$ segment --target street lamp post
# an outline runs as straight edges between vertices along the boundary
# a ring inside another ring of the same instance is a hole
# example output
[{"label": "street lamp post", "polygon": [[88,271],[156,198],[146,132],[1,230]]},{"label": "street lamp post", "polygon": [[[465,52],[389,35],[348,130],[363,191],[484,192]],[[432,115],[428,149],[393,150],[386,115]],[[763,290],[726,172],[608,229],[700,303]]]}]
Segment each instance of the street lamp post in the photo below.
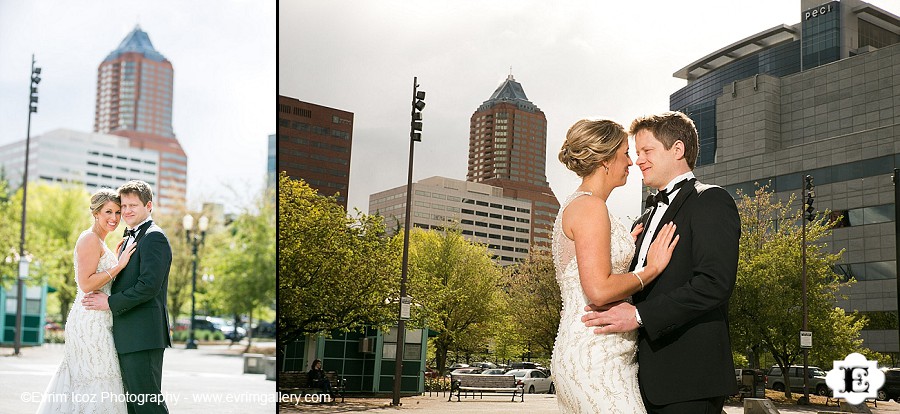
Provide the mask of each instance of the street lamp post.
[{"label": "street lamp post", "polygon": [[21,224],[19,253],[18,257],[19,261],[17,283],[17,298],[15,327],[14,350],[14,355],[19,355],[21,345],[24,296],[24,286],[28,273],[29,261],[25,252],[26,214],[27,189],[30,145],[30,134],[31,114],[37,112],[37,105],[38,101],[37,90],[37,86],[40,80],[41,67],[35,67],[35,62],[34,55],[32,55],[29,108],[26,138],[26,148],[22,184],[23,192],[22,201]]},{"label": "street lamp post", "polygon": [[[807,298],[808,294],[807,281],[807,256],[806,235],[807,221],[811,222],[815,220],[815,208],[813,205],[815,196],[812,175],[807,175],[803,178],[802,193],[802,198],[804,201],[804,209],[801,215],[802,229],[802,249],[801,253],[802,267],[802,311],[803,315],[802,324],[802,331],[808,334],[808,315]],[[801,345],[803,356],[804,377],[803,388],[803,403],[808,404],[809,400],[808,347],[803,344],[801,338]]]},{"label": "street lamp post", "polygon": [[402,373],[402,365],[405,341],[405,320],[409,318],[409,311],[410,301],[406,296],[406,286],[408,270],[408,259],[409,241],[411,226],[412,183],[414,146],[414,142],[421,142],[422,118],[421,112],[425,106],[425,91],[417,91],[417,77],[414,76],[411,115],[409,150],[408,175],[404,237],[400,290],[400,308],[398,314],[397,336],[396,357],[393,390],[392,406],[400,406],[400,393]]},{"label": "street lamp post", "polygon": [[198,224],[199,234],[192,234],[194,219],[189,213],[183,217],[183,226],[185,230],[185,236],[187,241],[192,248],[192,279],[191,302],[191,315],[189,335],[189,339],[186,345],[186,349],[197,349],[197,346],[194,335],[195,327],[195,299],[198,253],[198,247],[203,244],[208,225],[208,221],[207,217],[203,216],[199,219]]}]

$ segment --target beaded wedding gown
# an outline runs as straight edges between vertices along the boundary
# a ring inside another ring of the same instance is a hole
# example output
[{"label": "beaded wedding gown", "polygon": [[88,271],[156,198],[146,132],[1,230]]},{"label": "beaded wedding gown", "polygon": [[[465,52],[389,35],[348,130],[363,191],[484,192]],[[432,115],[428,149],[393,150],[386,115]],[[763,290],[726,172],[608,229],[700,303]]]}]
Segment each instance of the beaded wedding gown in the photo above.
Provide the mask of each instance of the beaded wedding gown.
[{"label": "beaded wedding gown", "polygon": [[[127,410],[123,395],[123,385],[118,358],[112,335],[112,316],[110,311],[86,310],[81,302],[86,294],[78,287],[76,297],[69,313],[65,327],[65,339],[64,358],[58,370],[51,380],[38,409],[39,414],[64,413],[126,414]],[[92,237],[103,246],[103,252],[95,272],[99,273],[116,265],[117,261],[115,254],[91,230],[87,230],[79,236],[79,241],[85,237]],[[106,294],[110,294],[111,282],[98,289]],[[77,247],[74,254],[74,266],[77,275]]]},{"label": "beaded wedding gown", "polygon": [[[557,280],[561,290],[562,306],[560,324],[554,347],[551,364],[560,412],[567,413],[646,413],[639,390],[637,374],[636,348],[637,332],[597,335],[581,321],[585,307],[589,302],[584,293],[580,282],[574,242],[562,232],[562,219],[564,210],[573,199],[591,193],[577,192],[567,198],[560,209],[554,227],[552,248]],[[611,230],[611,252],[612,274],[627,273],[634,253],[635,245],[628,229],[610,214]]]}]

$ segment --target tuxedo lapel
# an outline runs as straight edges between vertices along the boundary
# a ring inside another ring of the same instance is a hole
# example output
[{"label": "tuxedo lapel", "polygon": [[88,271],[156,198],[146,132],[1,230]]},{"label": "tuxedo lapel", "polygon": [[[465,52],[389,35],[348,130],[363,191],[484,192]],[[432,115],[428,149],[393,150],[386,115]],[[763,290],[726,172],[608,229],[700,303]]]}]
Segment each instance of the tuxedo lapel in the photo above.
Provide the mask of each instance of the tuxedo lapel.
[{"label": "tuxedo lapel", "polygon": [[137,234],[136,234],[134,243],[137,243],[146,233],[149,228],[149,227],[153,225],[153,221],[151,220],[139,227]]},{"label": "tuxedo lapel", "polygon": [[640,252],[640,248],[642,244],[644,237],[647,232],[645,231],[649,224],[649,220],[654,207],[646,208],[644,212],[632,226],[632,231],[636,225],[641,224],[643,225],[643,229],[636,239],[635,245],[635,249],[631,263],[630,268],[628,269],[632,270],[636,268],[638,257]]},{"label": "tuxedo lapel", "polygon": [[[691,179],[683,185],[669,205],[662,217],[658,223],[653,235],[654,239],[664,225],[673,220],[684,203],[689,197],[697,192],[695,187],[696,179]],[[638,265],[637,261],[640,251],[640,247],[643,243],[644,236],[649,225],[650,216],[648,213],[644,229],[636,242],[636,251],[632,263],[631,269],[635,269]],[[639,264],[644,266],[644,263]]]},{"label": "tuxedo lapel", "polygon": [[696,194],[696,189],[695,187],[696,179],[692,179],[684,185],[670,204],[658,224],[655,232],[654,233],[654,237],[661,229],[663,225],[673,220],[684,203],[691,195]]}]

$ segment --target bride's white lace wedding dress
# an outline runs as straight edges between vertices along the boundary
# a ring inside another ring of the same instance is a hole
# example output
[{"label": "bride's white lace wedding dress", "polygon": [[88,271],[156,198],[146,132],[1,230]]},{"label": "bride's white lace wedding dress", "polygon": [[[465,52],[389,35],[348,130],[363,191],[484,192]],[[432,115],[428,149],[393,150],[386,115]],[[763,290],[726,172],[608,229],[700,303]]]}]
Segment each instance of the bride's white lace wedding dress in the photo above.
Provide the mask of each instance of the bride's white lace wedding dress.
[{"label": "bride's white lace wedding dress", "polygon": [[[581,321],[585,305],[589,303],[581,286],[574,242],[562,232],[562,219],[564,210],[573,199],[591,193],[577,192],[567,198],[560,209],[554,227],[552,248],[557,280],[561,290],[562,306],[560,324],[553,351],[551,366],[560,410],[565,413],[646,413],[638,386],[636,354],[637,332],[597,335]],[[628,229],[610,214],[611,228],[611,249],[612,273],[627,273],[634,253],[635,245]]]},{"label": "bride's white lace wedding dress", "polygon": [[[118,358],[112,335],[112,316],[110,311],[87,310],[80,304],[85,294],[79,287],[65,326],[65,337],[64,358],[58,370],[51,380],[38,409],[38,414],[51,413],[68,413],[127,414],[127,408],[123,396],[123,385]],[[99,273],[116,265],[117,261],[115,254],[91,230],[87,230],[79,236],[79,241],[85,237],[92,237],[102,245],[103,252],[95,272]],[[111,282],[98,289],[106,294],[110,294]],[[74,267],[77,275],[77,247],[74,253]]]}]

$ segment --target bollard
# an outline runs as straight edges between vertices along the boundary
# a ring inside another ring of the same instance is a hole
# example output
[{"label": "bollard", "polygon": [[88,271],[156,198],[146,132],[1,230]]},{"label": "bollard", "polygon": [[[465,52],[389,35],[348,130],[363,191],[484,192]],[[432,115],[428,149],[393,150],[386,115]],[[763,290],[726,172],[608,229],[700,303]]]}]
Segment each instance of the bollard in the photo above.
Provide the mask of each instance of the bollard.
[{"label": "bollard", "polygon": [[245,353],[243,356],[244,364],[243,373],[248,374],[263,374],[264,372],[263,361],[264,355],[260,354]]},{"label": "bollard", "polygon": [[762,398],[744,398],[744,414],[781,414],[768,399]]}]

